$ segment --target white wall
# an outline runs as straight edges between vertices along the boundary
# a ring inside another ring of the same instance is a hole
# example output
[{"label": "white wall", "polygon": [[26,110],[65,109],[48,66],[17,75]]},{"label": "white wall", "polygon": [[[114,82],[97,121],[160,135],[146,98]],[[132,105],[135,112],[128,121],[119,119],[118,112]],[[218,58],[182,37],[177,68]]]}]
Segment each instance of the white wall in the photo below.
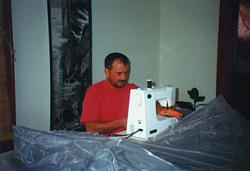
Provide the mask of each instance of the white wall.
[{"label": "white wall", "polygon": [[150,78],[154,81],[159,82],[159,62],[158,58],[159,54],[159,39],[160,21],[159,0],[92,0],[92,10],[93,58],[93,83],[105,79],[104,70],[104,59],[108,53],[116,51],[124,53],[130,58],[132,66],[132,71],[130,77],[130,81],[135,83],[140,86],[146,86],[146,79]]},{"label": "white wall", "polygon": [[161,5],[160,48],[160,55],[159,60],[160,66],[159,79],[161,85],[171,84],[175,86],[179,89],[179,100],[189,101],[190,99],[186,91],[194,87],[197,87],[202,95],[206,97],[206,103],[216,97],[216,82],[217,48],[219,13],[219,7],[220,1],[216,0],[190,0],[186,1],[180,0],[161,0]]},{"label": "white wall", "polygon": [[216,97],[216,72],[217,50],[218,25],[219,19],[219,0],[191,0],[187,1],[177,0],[92,0],[93,44],[93,79],[94,83],[100,80],[104,79],[103,68],[104,70],[103,61],[106,55],[113,51],[119,51],[125,53],[130,57],[132,64],[132,71],[130,81],[134,82],[140,86],[145,86],[145,79],[150,78],[154,80],[158,86],[162,86],[171,84],[178,88],[179,92],[179,100],[191,101],[186,91],[196,86],[202,95],[206,97],[205,103]]},{"label": "white wall", "polygon": [[50,130],[50,75],[49,52],[48,18],[47,7],[47,0],[12,0],[12,10],[13,32],[15,55],[16,58],[15,67],[16,101],[16,124],[19,125],[42,130]]}]

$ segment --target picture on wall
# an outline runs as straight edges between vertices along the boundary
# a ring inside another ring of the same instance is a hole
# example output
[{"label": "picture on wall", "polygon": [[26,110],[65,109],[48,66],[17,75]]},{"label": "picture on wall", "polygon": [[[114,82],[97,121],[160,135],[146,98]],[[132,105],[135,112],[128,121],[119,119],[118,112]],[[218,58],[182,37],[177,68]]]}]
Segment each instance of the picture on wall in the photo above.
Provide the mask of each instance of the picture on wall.
[{"label": "picture on wall", "polygon": [[91,0],[48,0],[48,4],[50,32],[51,70],[51,130],[84,130],[84,125],[80,123],[81,110],[82,106],[82,102],[87,89],[92,84],[92,62],[91,19]]}]

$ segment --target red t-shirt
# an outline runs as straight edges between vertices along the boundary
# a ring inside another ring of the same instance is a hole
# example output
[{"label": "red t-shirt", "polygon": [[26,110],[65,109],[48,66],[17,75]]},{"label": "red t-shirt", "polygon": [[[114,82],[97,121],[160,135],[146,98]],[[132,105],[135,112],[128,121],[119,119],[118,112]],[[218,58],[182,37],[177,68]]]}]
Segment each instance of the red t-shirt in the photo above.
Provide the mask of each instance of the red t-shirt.
[{"label": "red t-shirt", "polygon": [[[135,84],[127,83],[124,87],[119,89],[115,89],[109,86],[108,82],[105,80],[102,81],[92,85],[89,87],[84,99],[82,108],[81,119],[80,121],[83,123],[93,121],[109,121],[118,119],[123,117],[127,117],[128,115],[128,110],[130,91],[132,89],[139,88]],[[126,129],[119,129],[109,133],[113,133],[125,130]],[[105,134],[105,135],[109,135],[110,134]]]}]

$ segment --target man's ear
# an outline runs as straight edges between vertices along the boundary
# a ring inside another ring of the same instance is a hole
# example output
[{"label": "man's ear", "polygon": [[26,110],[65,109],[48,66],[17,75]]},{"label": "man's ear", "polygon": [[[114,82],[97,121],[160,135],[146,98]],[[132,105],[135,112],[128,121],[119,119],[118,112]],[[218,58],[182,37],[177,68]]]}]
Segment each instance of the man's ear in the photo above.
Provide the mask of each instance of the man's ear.
[{"label": "man's ear", "polygon": [[110,73],[109,69],[105,68],[104,71],[104,72],[107,78],[109,75],[109,71]]}]

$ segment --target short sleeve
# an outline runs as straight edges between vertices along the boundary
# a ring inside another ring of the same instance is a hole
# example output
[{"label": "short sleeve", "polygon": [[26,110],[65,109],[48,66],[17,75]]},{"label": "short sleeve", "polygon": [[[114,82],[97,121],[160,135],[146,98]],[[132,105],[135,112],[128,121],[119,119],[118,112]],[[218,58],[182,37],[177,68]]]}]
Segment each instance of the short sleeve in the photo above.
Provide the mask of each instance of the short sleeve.
[{"label": "short sleeve", "polygon": [[130,83],[129,86],[130,89],[136,89],[140,87],[133,83]]}]

